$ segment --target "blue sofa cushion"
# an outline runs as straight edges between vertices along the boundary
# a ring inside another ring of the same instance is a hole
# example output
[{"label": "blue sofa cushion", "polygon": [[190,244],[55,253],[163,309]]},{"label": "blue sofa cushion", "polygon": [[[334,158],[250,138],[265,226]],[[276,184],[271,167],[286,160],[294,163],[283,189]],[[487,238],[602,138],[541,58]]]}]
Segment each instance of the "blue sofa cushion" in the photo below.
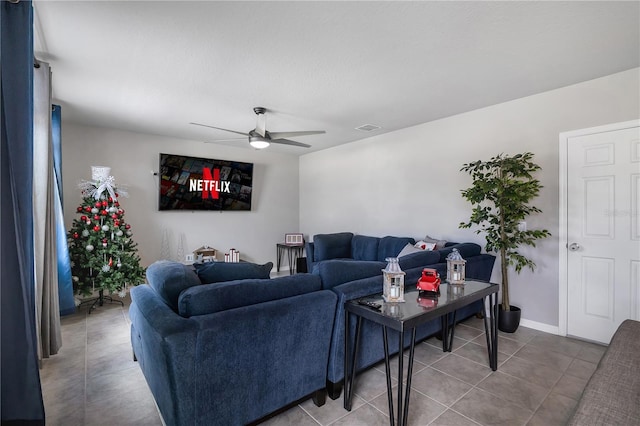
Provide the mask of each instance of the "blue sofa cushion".
[{"label": "blue sofa cushion", "polygon": [[355,235],[352,239],[351,244],[351,258],[355,260],[373,261],[377,261],[379,238],[375,237],[359,235]]},{"label": "blue sofa cushion", "polygon": [[440,262],[445,262],[448,255],[456,248],[464,259],[471,257],[480,255],[481,251],[481,246],[477,244],[473,243],[459,243],[457,244],[451,245],[437,251],[440,255]]},{"label": "blue sofa cushion", "polygon": [[201,282],[205,284],[246,279],[268,279],[270,276],[270,272],[273,267],[273,262],[268,262],[263,265],[247,262],[208,262],[202,263],[194,264],[198,276]]},{"label": "blue sofa cushion", "polygon": [[386,236],[379,239],[377,259],[379,261],[385,261],[386,258],[391,257],[396,257],[408,243],[415,244],[415,239],[407,237],[402,237]]},{"label": "blue sofa cushion", "polygon": [[314,235],[313,241],[315,249],[314,252],[314,262],[317,261],[340,258],[350,258],[351,254],[351,242],[354,234],[350,232],[341,232],[343,233],[323,234]]},{"label": "blue sofa cushion", "polygon": [[188,289],[181,294],[178,302],[180,315],[187,318],[194,316],[208,314],[269,301],[276,300],[321,290],[321,282],[319,277],[309,274],[297,274],[273,279],[255,279],[232,281],[214,284],[204,285]]},{"label": "blue sofa cushion", "polygon": [[440,262],[440,253],[433,251],[421,250],[418,252],[412,253],[399,258],[399,264],[400,268],[404,271],[415,268],[420,267],[429,267]]},{"label": "blue sofa cushion", "polygon": [[178,298],[181,292],[188,288],[201,285],[200,281],[195,273],[191,268],[180,263],[165,260],[155,262],[147,268],[146,277],[149,284],[166,304],[178,313]]}]

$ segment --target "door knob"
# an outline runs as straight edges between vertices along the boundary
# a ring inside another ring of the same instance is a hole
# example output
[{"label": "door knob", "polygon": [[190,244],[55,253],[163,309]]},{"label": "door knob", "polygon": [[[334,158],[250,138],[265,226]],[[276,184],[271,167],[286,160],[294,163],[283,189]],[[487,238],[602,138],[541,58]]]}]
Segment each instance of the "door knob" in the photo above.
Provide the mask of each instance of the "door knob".
[{"label": "door knob", "polygon": [[571,243],[569,246],[569,250],[574,252],[579,250],[581,248],[579,244],[575,243]]}]

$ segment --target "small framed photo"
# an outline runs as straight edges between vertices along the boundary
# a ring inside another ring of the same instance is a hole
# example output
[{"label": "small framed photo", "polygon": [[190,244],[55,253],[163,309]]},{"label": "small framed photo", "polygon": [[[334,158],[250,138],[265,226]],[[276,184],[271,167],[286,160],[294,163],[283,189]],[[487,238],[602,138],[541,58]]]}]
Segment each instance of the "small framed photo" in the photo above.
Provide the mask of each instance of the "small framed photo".
[{"label": "small framed photo", "polygon": [[285,244],[288,245],[302,245],[304,244],[304,240],[303,235],[302,233],[286,233],[285,236]]}]

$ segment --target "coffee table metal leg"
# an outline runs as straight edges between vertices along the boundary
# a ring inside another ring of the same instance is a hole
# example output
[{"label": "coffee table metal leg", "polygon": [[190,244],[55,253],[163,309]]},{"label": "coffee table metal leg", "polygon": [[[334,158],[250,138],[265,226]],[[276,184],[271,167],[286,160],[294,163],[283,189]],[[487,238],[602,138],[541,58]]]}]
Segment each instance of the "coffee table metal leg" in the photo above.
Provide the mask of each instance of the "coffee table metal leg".
[{"label": "coffee table metal leg", "polygon": [[456,317],[456,311],[454,311],[452,315],[452,321],[450,325],[449,320],[449,314],[444,314],[441,318],[443,352],[452,352],[452,343],[454,338],[454,334]]},{"label": "coffee table metal leg", "polygon": [[356,370],[357,369],[356,362],[359,345],[362,317],[357,316],[355,339],[353,350],[353,354],[351,354],[350,346],[349,325],[350,314],[347,310],[345,313],[345,343],[344,376],[344,408],[349,411],[351,411],[352,403],[352,393]]},{"label": "coffee table metal leg", "polygon": [[[407,376],[406,390],[405,394],[404,411],[403,419],[405,424],[407,423],[408,415],[408,411],[410,396],[412,373],[414,359],[414,355],[416,335],[416,328],[412,328],[412,333],[410,349],[409,358],[409,362]],[[401,381],[399,385],[401,387]]]},{"label": "coffee table metal leg", "polygon": [[[403,417],[404,412],[403,407],[403,385],[402,387],[403,379],[403,354],[404,332],[400,330],[399,335],[399,341],[398,364],[398,397],[397,412],[398,410],[397,418],[397,422],[398,426],[404,426]],[[393,420],[391,420],[391,425],[393,426]]]},{"label": "coffee table metal leg", "polygon": [[390,422],[391,426],[394,426],[394,415],[393,400],[391,380],[389,351],[387,327],[383,325],[383,343],[385,359],[385,368],[387,389],[388,403],[389,408]]},{"label": "coffee table metal leg", "polygon": [[[498,313],[497,298],[497,293],[493,293],[488,296],[489,302],[489,309],[490,317],[488,320],[487,315],[484,315],[484,325],[490,366],[493,371],[497,371],[497,358],[498,354],[497,349],[498,341],[497,318]],[[483,298],[483,308],[486,313],[486,303]]]}]

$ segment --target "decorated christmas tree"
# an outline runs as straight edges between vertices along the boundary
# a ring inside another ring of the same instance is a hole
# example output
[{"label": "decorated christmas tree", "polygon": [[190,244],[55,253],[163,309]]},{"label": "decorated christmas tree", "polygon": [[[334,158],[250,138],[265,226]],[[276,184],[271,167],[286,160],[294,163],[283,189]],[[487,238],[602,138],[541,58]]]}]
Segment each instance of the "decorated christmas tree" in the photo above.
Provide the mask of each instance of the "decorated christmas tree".
[{"label": "decorated christmas tree", "polygon": [[125,297],[128,286],[141,284],[145,271],[140,265],[140,259],[137,253],[137,244],[133,241],[131,227],[124,219],[124,212],[118,200],[120,195],[127,195],[122,189],[118,190],[108,167],[92,167],[92,181],[82,181],[79,185],[82,192],[83,200],[76,212],[81,216],[74,220],[68,235],[74,290],[79,296],[88,296],[99,292],[99,301],[102,306],[103,291]]}]

